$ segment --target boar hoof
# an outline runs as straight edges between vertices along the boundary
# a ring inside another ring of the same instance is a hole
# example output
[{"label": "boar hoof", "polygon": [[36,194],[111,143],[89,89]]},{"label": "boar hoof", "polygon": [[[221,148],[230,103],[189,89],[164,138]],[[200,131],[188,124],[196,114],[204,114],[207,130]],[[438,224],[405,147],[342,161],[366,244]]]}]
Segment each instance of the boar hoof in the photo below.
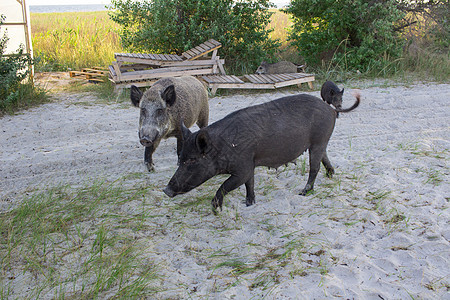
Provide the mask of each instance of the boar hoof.
[{"label": "boar hoof", "polygon": [[221,211],[222,210],[222,206],[218,199],[214,198],[212,201],[212,209],[214,214],[217,215],[218,211],[218,209],[219,207]]},{"label": "boar hoof", "polygon": [[330,169],[329,168],[326,172],[326,176],[329,178],[332,178],[335,172],[333,168]]},{"label": "boar hoof", "polygon": [[247,207],[253,205],[255,203],[255,199],[253,198],[248,198],[247,196],[246,201],[246,205]]},{"label": "boar hoof", "polygon": [[305,189],[307,188],[303,189],[299,195],[304,196],[305,196],[309,193],[312,192],[312,189]]},{"label": "boar hoof", "polygon": [[155,171],[154,164],[151,162],[145,162],[145,164],[149,172],[151,172]]}]

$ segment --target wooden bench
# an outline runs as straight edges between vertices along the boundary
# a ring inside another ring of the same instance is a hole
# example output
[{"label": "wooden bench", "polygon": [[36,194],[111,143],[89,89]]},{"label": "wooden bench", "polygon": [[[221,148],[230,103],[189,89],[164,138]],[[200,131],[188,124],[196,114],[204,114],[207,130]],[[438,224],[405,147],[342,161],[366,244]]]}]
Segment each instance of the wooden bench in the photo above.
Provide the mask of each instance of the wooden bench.
[{"label": "wooden bench", "polygon": [[303,73],[285,73],[281,74],[271,74],[255,75],[257,74],[245,75],[240,78],[233,75],[202,76],[201,78],[207,83],[209,88],[211,88],[211,94],[214,96],[218,88],[229,89],[274,89],[292,85],[297,85],[299,86],[303,83],[308,83],[309,87],[313,89],[313,82],[315,79],[314,75]]},{"label": "wooden bench", "polygon": [[[180,56],[171,54],[116,53],[114,62],[109,67],[109,75],[110,79],[116,86],[116,88],[127,88],[136,83],[137,86],[151,86],[157,79],[165,77],[174,77],[190,75],[195,76],[217,74],[226,74],[223,66],[226,60],[220,58],[217,54],[218,49],[221,47],[221,43],[211,39],[195,47],[184,52]],[[211,52],[212,56],[208,56]]]}]

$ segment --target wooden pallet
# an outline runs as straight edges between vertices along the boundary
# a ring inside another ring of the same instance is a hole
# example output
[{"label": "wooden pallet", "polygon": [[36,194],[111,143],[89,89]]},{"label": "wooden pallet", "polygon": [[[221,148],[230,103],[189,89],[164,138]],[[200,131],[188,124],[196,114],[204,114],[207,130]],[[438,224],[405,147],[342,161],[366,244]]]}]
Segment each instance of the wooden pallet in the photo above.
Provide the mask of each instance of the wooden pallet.
[{"label": "wooden pallet", "polygon": [[[116,84],[116,88],[128,87],[134,82],[141,86],[152,85],[157,79],[165,77],[174,77],[190,75],[194,76],[218,74],[226,74],[223,66],[226,60],[220,58],[217,54],[218,49],[221,47],[221,43],[211,39],[183,53],[181,56],[169,54],[150,54],[128,53],[115,53],[116,60],[109,67],[109,77],[112,82]],[[212,52],[211,56],[208,55]]]},{"label": "wooden pallet", "polygon": [[182,57],[189,61],[194,60],[209,53],[214,51],[214,52],[212,56],[213,58],[216,56],[217,50],[221,47],[221,43],[213,39],[209,39],[209,40],[187,51],[183,53],[182,52]]},{"label": "wooden pallet", "polygon": [[211,90],[212,95],[215,95],[218,88],[231,89],[274,89],[292,85],[297,85],[299,86],[303,83],[308,83],[309,87],[313,89],[313,82],[315,79],[314,75],[303,73],[286,73],[282,74],[275,74],[255,75],[257,74],[245,75],[240,78],[233,75],[202,76],[202,79],[207,82],[208,86]]},{"label": "wooden pallet", "polygon": [[105,81],[107,76],[108,76],[108,71],[103,69],[104,68],[97,67],[93,67],[95,68],[84,68],[80,71],[69,71],[69,74],[71,78],[75,78],[82,77],[87,80],[90,81],[101,82]]}]

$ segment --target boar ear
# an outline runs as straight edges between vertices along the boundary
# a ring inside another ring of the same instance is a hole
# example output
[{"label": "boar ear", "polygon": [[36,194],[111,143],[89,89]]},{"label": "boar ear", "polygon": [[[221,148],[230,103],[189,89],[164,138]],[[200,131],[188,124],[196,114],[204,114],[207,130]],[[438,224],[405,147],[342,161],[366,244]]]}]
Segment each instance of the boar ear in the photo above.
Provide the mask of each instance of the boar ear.
[{"label": "boar ear", "polygon": [[196,140],[196,144],[199,151],[203,154],[209,152],[210,148],[211,148],[209,135],[206,131],[202,130],[201,129],[198,133]]},{"label": "boar ear", "polygon": [[170,85],[163,91],[161,95],[162,99],[166,102],[168,106],[172,106],[175,102],[176,98],[176,95],[174,85]]},{"label": "boar ear", "polygon": [[180,125],[181,131],[181,136],[183,141],[187,140],[191,134],[191,131],[185,126],[183,121],[181,119],[181,127]]},{"label": "boar ear", "polygon": [[344,88],[343,88],[340,93],[341,94],[345,93],[344,92]]},{"label": "boar ear", "polygon": [[139,88],[132,84],[130,92],[130,97],[131,101],[134,106],[139,107],[139,104],[142,97],[143,93]]}]

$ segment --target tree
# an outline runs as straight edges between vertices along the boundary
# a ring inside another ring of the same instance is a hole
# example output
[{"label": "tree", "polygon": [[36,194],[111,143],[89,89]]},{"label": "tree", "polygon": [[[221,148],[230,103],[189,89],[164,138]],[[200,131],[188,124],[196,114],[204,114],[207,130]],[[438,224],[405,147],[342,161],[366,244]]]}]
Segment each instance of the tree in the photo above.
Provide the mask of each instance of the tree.
[{"label": "tree", "polygon": [[280,44],[278,40],[271,40],[268,34],[272,31],[267,29],[271,14],[268,9],[273,5],[267,0],[242,0],[238,1],[228,0],[145,0],[141,1],[119,0],[113,0],[110,5],[113,10],[110,14],[111,19],[122,26],[121,38],[123,45],[130,51],[145,51],[150,52],[179,54],[211,38],[218,40],[222,43],[221,54],[226,59],[227,65],[231,65],[232,69],[243,72],[248,68],[255,69],[263,59],[273,57]]},{"label": "tree", "polygon": [[296,47],[307,63],[317,65],[323,60],[345,65],[347,67],[365,71],[369,69],[379,69],[383,67],[384,63],[401,55],[403,42],[400,38],[399,32],[395,30],[398,23],[405,15],[398,7],[396,1],[392,0],[303,0],[293,0],[285,11],[293,16],[293,26],[290,36],[291,43]]}]

